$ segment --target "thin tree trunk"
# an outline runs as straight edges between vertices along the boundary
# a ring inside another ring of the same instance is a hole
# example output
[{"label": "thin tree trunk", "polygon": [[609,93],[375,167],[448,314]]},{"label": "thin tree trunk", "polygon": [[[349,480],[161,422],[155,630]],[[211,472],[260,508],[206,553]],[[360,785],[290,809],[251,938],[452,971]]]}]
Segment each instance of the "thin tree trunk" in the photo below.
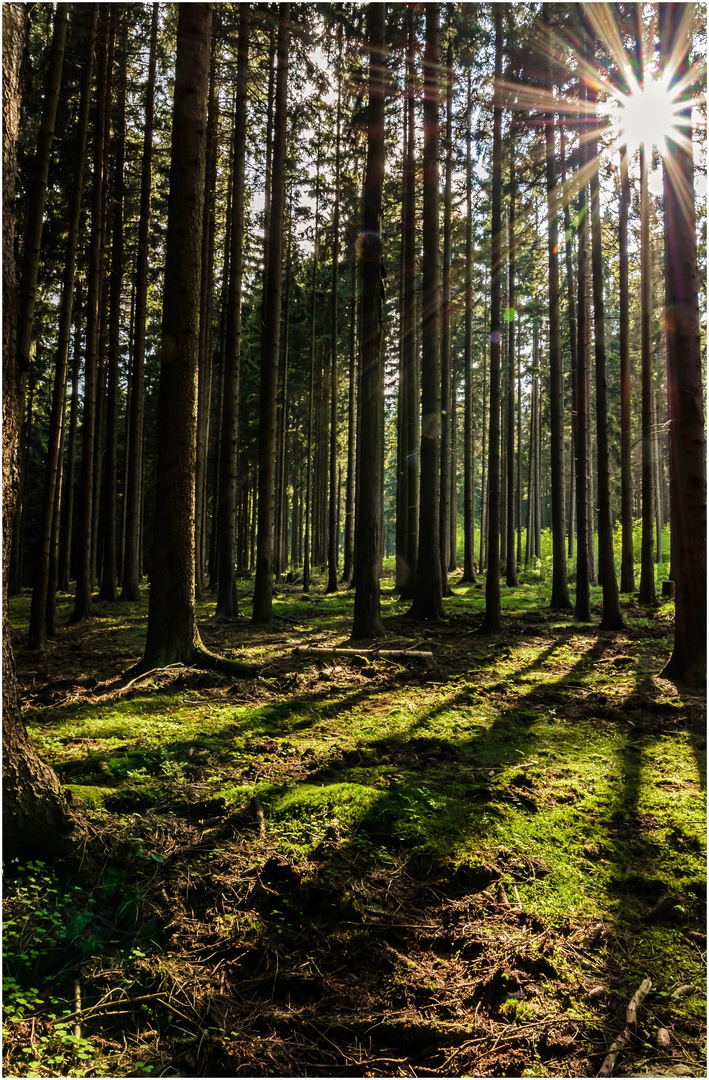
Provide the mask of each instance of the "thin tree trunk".
[{"label": "thin tree trunk", "polygon": [[451,592],[448,582],[448,574],[451,502],[450,471],[451,447],[450,423],[451,405],[450,292],[451,230],[452,176],[452,107],[453,85],[452,60],[452,41],[449,31],[446,61],[444,71],[446,104],[443,227],[443,246],[440,313],[441,363],[441,458],[439,536],[441,567],[441,587],[443,596],[449,596]]},{"label": "thin tree trunk", "polygon": [[114,175],[111,212],[113,216],[111,264],[109,287],[109,308],[106,416],[106,446],[103,477],[102,517],[104,530],[103,539],[103,565],[99,600],[113,603],[117,598],[116,578],[117,572],[117,490],[118,468],[118,411],[121,299],[123,275],[123,220],[126,86],[127,82],[127,23],[123,18],[118,47],[119,78],[116,103]]},{"label": "thin tree trunk", "polygon": [[[572,407],[575,417],[577,550],[577,566],[574,617],[576,622],[590,622],[590,576],[588,535],[589,529],[588,511],[589,507],[588,416],[588,403],[590,384],[590,316],[588,304],[588,249],[587,156],[583,130],[579,134],[578,163],[578,175],[580,179],[577,208],[578,232],[578,270],[577,285],[578,291],[577,320],[577,364],[573,390],[574,402]],[[582,76],[578,83],[578,94],[582,111],[586,100],[586,85]]]},{"label": "thin tree trunk", "polygon": [[443,616],[440,512],[442,368],[441,325],[441,257],[439,247],[439,101],[440,67],[439,34],[440,4],[426,4],[426,41],[424,61],[423,207],[422,376],[422,419],[418,564],[414,596],[409,615],[415,619],[437,621]]},{"label": "thin tree trunk", "polygon": [[338,532],[337,515],[337,378],[339,246],[340,208],[340,156],[343,40],[341,29],[338,34],[339,40],[337,111],[336,118],[336,147],[335,151],[333,233],[331,299],[330,395],[330,444],[329,457],[330,479],[328,537],[328,580],[326,593],[337,592]]},{"label": "thin tree trunk", "polygon": [[[603,290],[602,243],[598,159],[594,151],[590,171],[592,255],[592,268],[596,380],[598,508],[599,508],[598,543],[603,595],[602,630],[619,630],[625,628],[620,607],[614,557],[610,494],[610,457],[608,441],[608,416],[604,297]],[[588,89],[588,96],[591,107],[591,117],[595,120],[597,91],[592,84]]]},{"label": "thin tree trunk", "polygon": [[320,204],[320,172],[321,150],[320,133],[318,129],[317,138],[315,212],[314,239],[313,243],[310,315],[310,367],[308,405],[308,421],[306,477],[305,524],[303,578],[303,593],[309,593],[311,574],[312,508],[313,465],[312,461],[313,441],[315,378],[315,320]]},{"label": "thin tree trunk", "polygon": [[84,398],[82,424],[82,450],[80,480],[80,504],[77,543],[77,575],[75,605],[70,622],[78,622],[93,614],[92,595],[92,563],[94,503],[94,479],[96,440],[97,402],[101,313],[101,275],[104,221],[104,175],[106,167],[106,116],[109,93],[109,38],[111,34],[112,5],[100,9],[98,44],[99,57],[98,62],[96,119],[94,135],[94,157],[92,181],[91,230],[88,267],[86,337],[84,375]]},{"label": "thin tree trunk", "polygon": [[343,583],[350,587],[353,581],[354,564],[355,479],[356,463],[355,459],[356,447],[356,397],[357,375],[357,263],[355,254],[352,270],[352,285],[350,315],[350,346],[349,369],[348,414],[348,441],[345,507]]},{"label": "thin tree trunk", "polygon": [[621,466],[621,564],[620,591],[624,593],[635,592],[632,507],[633,495],[632,482],[631,435],[631,364],[630,341],[629,291],[628,236],[628,219],[631,195],[628,165],[628,149],[625,145],[621,148],[620,169],[619,244],[619,311],[620,315],[619,338],[620,360]]},{"label": "thin tree trunk", "polygon": [[640,216],[641,231],[640,254],[641,282],[641,415],[642,437],[641,474],[641,509],[642,521],[641,544],[641,567],[638,599],[640,604],[653,606],[656,602],[654,552],[655,509],[654,500],[654,452],[653,361],[651,337],[651,261],[649,196],[648,183],[648,153],[651,149],[640,146],[641,205]]},{"label": "thin tree trunk", "polygon": [[402,331],[404,391],[403,395],[406,485],[405,560],[405,574],[400,593],[402,599],[413,600],[417,573],[420,494],[419,461],[420,438],[416,330],[416,209],[415,122],[415,45],[414,12],[410,6],[407,11],[406,99],[407,103],[403,185],[404,247],[403,258],[404,268],[403,327]]},{"label": "thin tree trunk", "polygon": [[464,555],[463,577],[461,584],[475,583],[474,455],[473,400],[473,340],[472,336],[473,308],[472,207],[472,187],[473,183],[472,166],[472,64],[468,67],[467,88],[466,143],[466,222],[465,245],[465,333],[464,356],[464,398],[465,402],[464,421]]},{"label": "thin tree trunk", "polygon": [[71,334],[72,317],[85,163],[98,7],[95,3],[90,9],[86,35],[87,59],[84,66],[76,138],[76,167],[70,200],[67,237],[58,330],[57,353],[46,461],[43,505],[39,548],[31,604],[28,647],[32,649],[43,649],[48,635],[47,618],[48,608],[53,611],[49,590],[49,570],[57,483],[63,434],[69,349]]},{"label": "thin tree trunk", "polygon": [[380,612],[380,585],[379,576],[382,553],[383,434],[384,378],[382,347],[383,288],[381,226],[385,155],[384,132],[384,69],[385,5],[371,2],[367,8],[367,19],[369,54],[369,96],[367,122],[367,156],[359,253],[361,266],[362,326],[359,386],[357,502],[355,528],[355,595],[352,640],[367,639],[385,635]]},{"label": "thin tree trunk", "polygon": [[[565,518],[563,380],[560,328],[559,256],[558,210],[554,112],[552,108],[546,113],[545,126],[549,288],[549,347],[550,369],[551,461],[552,536],[553,551],[551,607],[560,610],[571,610],[566,573]],[[549,58],[548,69],[548,91],[553,97],[552,52],[552,32],[549,24],[550,8],[544,4],[543,16],[548,29]]]},{"label": "thin tree trunk", "polygon": [[286,2],[279,5],[276,86],[267,279],[262,337],[259,412],[259,464],[257,561],[254,589],[252,623],[267,624],[272,618],[275,474],[276,410],[282,285],[283,225],[284,214],[289,30],[290,5]]},{"label": "thin tree trunk", "polygon": [[128,433],[128,463],[126,493],[126,533],[121,600],[138,601],[141,572],[140,554],[142,514],[142,457],[143,437],[145,340],[147,316],[148,248],[150,228],[154,113],[158,19],[159,4],[152,5],[152,13],[141,172],[140,206],[136,268],[136,304],[134,328],[130,425]]},{"label": "thin tree trunk", "polygon": [[516,345],[516,254],[515,217],[516,189],[515,146],[511,141],[510,150],[509,211],[508,226],[508,251],[509,273],[508,296],[509,322],[507,368],[507,506],[506,535],[506,583],[508,587],[516,587],[518,583],[514,546],[515,506],[515,487],[514,483],[515,463],[514,431],[515,425],[515,367]]},{"label": "thin tree trunk", "polygon": [[234,136],[232,206],[227,306],[222,405],[222,425],[220,449],[218,523],[219,533],[219,566],[216,614],[222,617],[235,617],[238,613],[235,564],[237,497],[237,465],[241,324],[241,300],[243,265],[246,138],[250,4],[242,3],[239,8],[239,27]]},{"label": "thin tree trunk", "polygon": [[485,614],[481,629],[482,633],[495,633],[500,631],[501,617],[499,560],[500,544],[499,520],[500,516],[500,371],[501,349],[501,283],[502,273],[501,250],[502,228],[502,106],[500,101],[502,78],[502,58],[503,40],[502,8],[498,5],[494,9],[495,31],[495,92],[493,112],[491,258],[490,357],[490,396],[488,474],[488,499],[486,601]]}]

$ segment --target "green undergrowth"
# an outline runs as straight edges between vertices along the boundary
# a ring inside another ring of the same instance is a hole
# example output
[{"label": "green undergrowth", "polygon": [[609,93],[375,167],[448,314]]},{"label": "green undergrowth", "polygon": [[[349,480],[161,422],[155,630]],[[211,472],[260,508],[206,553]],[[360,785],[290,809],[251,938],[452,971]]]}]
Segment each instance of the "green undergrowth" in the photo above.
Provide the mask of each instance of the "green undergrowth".
[{"label": "green undergrowth", "polygon": [[[490,639],[476,634],[485,601],[480,586],[454,587],[440,628],[408,623],[390,577],[382,580],[387,645],[431,649],[435,660],[428,668],[377,661],[366,674],[346,661],[294,658],[295,645],[347,643],[353,594],[324,595],[319,580],[304,601],[296,583],[276,594],[274,624],[265,630],[248,625],[248,582],[242,582],[241,617],[229,625],[216,622],[212,599],[199,604],[200,625],[207,646],[261,665],[261,677],[242,683],[204,672],[149,676],[121,696],[70,687],[54,695],[37,674],[26,680],[25,718],[33,745],[54,767],[99,830],[118,823],[129,835],[122,863],[105,867],[99,885],[53,908],[50,939],[75,953],[120,951],[125,970],[163,951],[160,926],[146,918],[112,937],[110,927],[82,939],[81,912],[112,903],[122,918],[138,920],[142,881],[151,880],[169,853],[154,825],[200,800],[229,816],[259,803],[272,847],[306,878],[332,837],[370,875],[402,861],[414,872],[472,881],[492,867],[512,902],[562,935],[597,922],[605,927],[603,958],[620,999],[628,1000],[643,978],[652,978],[656,993],[677,1015],[701,1017],[704,1007],[702,960],[687,934],[703,931],[705,915],[705,741],[701,702],[687,700],[657,677],[671,644],[671,603],[647,613],[626,599],[627,632],[599,635],[593,626],[574,626],[570,616],[549,612],[542,580],[530,570],[515,589],[503,589],[503,633]],[[69,684],[72,646],[76,675],[91,672],[95,660],[135,662],[145,612],[125,605],[105,610],[87,627],[62,630],[49,655]],[[33,1013],[45,971],[13,960],[8,987],[16,1023]],[[65,1075],[82,1075],[75,1046],[61,1043],[51,1023],[45,1033]],[[367,912],[367,887],[350,889],[352,912]],[[17,630],[26,615],[25,597],[10,603]],[[593,589],[593,611],[599,611],[600,590]],[[695,992],[677,996],[690,983]]]}]

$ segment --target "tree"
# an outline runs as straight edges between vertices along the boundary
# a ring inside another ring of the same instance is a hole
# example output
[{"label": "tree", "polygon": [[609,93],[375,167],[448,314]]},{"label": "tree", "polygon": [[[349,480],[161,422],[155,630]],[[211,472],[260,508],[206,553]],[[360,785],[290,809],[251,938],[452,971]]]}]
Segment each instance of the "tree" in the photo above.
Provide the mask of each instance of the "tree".
[{"label": "tree", "polygon": [[2,43],[3,86],[2,259],[3,281],[3,353],[2,357],[3,485],[2,619],[3,625],[2,689],[3,751],[3,855],[5,859],[56,856],[72,851],[85,834],[85,827],[65,797],[55,773],[32,750],[20,712],[7,606],[10,552],[19,483],[18,464],[21,388],[21,370],[18,343],[18,291],[15,255],[15,197],[17,166],[17,146],[20,112],[20,69],[25,42],[28,8],[25,4],[6,3],[3,8]]},{"label": "tree", "polygon": [[422,403],[419,535],[417,573],[413,602],[408,614],[413,619],[438,621],[443,615],[440,537],[441,419],[441,257],[439,243],[439,120],[440,64],[439,34],[440,4],[426,4],[426,34],[424,62],[423,202],[422,330]]},{"label": "tree", "polygon": [[[599,565],[603,595],[602,630],[621,630],[625,625],[621,614],[613,550],[613,535],[610,490],[610,458],[608,428],[608,404],[607,363],[605,337],[605,313],[602,253],[599,166],[599,155],[593,152],[590,171],[592,269],[593,310],[594,314],[594,343],[596,370],[598,529]],[[597,88],[593,82],[588,88],[591,119],[596,119]]]},{"label": "tree", "polygon": [[369,95],[367,117],[367,154],[362,211],[362,232],[358,240],[361,280],[361,346],[358,397],[359,404],[357,441],[358,457],[355,526],[355,594],[352,640],[385,636],[381,619],[379,575],[382,551],[383,433],[384,375],[382,353],[382,310],[384,297],[382,255],[382,199],[385,157],[384,130],[385,4],[370,3],[367,8],[369,67]]},{"label": "tree", "polygon": [[407,10],[407,39],[405,84],[407,109],[403,166],[403,275],[402,376],[402,404],[404,415],[402,430],[404,441],[403,467],[406,471],[406,518],[404,530],[405,573],[400,596],[411,601],[414,595],[418,561],[419,495],[419,404],[416,337],[416,211],[415,186],[416,182],[415,147],[415,34],[413,10],[410,6]]},{"label": "tree", "polygon": [[244,665],[216,657],[204,648],[197,628],[195,608],[195,529],[196,384],[198,350],[208,83],[212,4],[180,4],[178,17],[167,235],[166,243],[157,427],[157,455],[154,516],[160,526],[153,530],[148,626],[144,656],[137,670],[147,670],[176,662],[242,674],[250,670]]},{"label": "tree", "polygon": [[628,164],[628,148],[624,145],[621,149],[620,175],[619,232],[619,322],[621,437],[621,568],[620,590],[624,593],[633,592],[635,588],[632,511],[631,426],[631,368],[630,345],[628,231],[628,219],[631,194]]},{"label": "tree", "polygon": [[258,531],[252,622],[256,624],[268,624],[272,617],[275,478],[278,363],[281,315],[283,236],[285,193],[285,178],[289,26],[289,3],[280,3],[278,11],[277,69],[270,208],[268,231],[269,246],[266,271],[262,342],[259,408]]},{"label": "tree", "polygon": [[81,442],[82,448],[80,476],[80,506],[77,545],[78,564],[75,603],[71,621],[76,623],[92,615],[92,593],[93,581],[92,552],[94,533],[94,478],[96,441],[101,289],[102,281],[102,255],[104,232],[104,174],[106,166],[107,108],[110,98],[109,42],[113,17],[112,7],[101,6],[98,37],[99,51],[97,78],[96,122],[94,132],[94,154],[92,184],[91,230],[88,265],[86,333],[86,346],[84,370],[84,399]]},{"label": "tree", "polygon": [[118,54],[119,77],[114,128],[114,172],[111,199],[112,233],[111,268],[109,282],[109,317],[108,340],[105,456],[101,513],[103,525],[103,567],[99,599],[110,603],[117,598],[116,578],[117,568],[116,536],[117,528],[118,420],[120,330],[124,250],[123,229],[126,88],[127,84],[127,24],[124,17],[120,30]]},{"label": "tree", "polygon": [[640,262],[641,276],[641,406],[642,442],[641,495],[642,526],[641,541],[641,569],[638,600],[641,604],[652,605],[656,603],[654,559],[654,452],[653,359],[651,348],[651,277],[650,222],[648,176],[648,153],[652,154],[652,148],[640,145],[641,200],[640,216],[641,220]]},{"label": "tree", "polygon": [[158,22],[158,3],[153,3],[152,12],[141,169],[140,204],[136,266],[136,287],[131,382],[131,401],[126,451],[128,460],[125,501],[126,509],[125,540],[121,600],[138,601],[141,572],[141,512],[145,378],[144,370],[145,358],[150,230],[155,90]]},{"label": "tree", "polygon": [[475,583],[476,578],[474,566],[475,560],[474,483],[473,406],[473,233],[472,188],[473,183],[472,160],[472,66],[469,62],[467,76],[466,146],[466,218],[465,241],[465,334],[464,357],[464,559],[462,583]]},{"label": "tree", "polygon": [[329,466],[330,477],[329,488],[328,552],[328,581],[326,591],[332,593],[337,591],[338,523],[337,464],[337,364],[338,342],[338,295],[339,259],[341,140],[342,102],[342,27],[338,31],[337,93],[336,138],[334,173],[334,201],[330,324],[331,335],[330,348],[330,433]]},{"label": "tree", "polygon": [[665,259],[665,321],[666,327],[668,404],[670,428],[670,480],[672,561],[675,584],[675,634],[672,654],[661,675],[678,683],[703,683],[706,679],[707,618],[706,605],[706,439],[704,427],[698,302],[697,259],[691,107],[686,98],[689,69],[687,19],[692,16],[689,5],[660,4],[661,54],[671,63],[672,82],[683,95],[677,130],[669,137],[663,172]]},{"label": "tree", "polygon": [[[548,234],[550,388],[552,536],[553,550],[551,608],[571,611],[566,572],[564,493],[563,381],[560,328],[559,261],[559,245],[556,157],[554,131],[554,110],[548,109],[545,120],[546,174]],[[548,5],[543,5],[543,16],[548,29],[548,93],[553,98],[552,45]]]},{"label": "tree", "polygon": [[[577,361],[573,391],[573,412],[575,419],[574,436],[576,479],[577,565],[574,619],[578,622],[589,622],[591,617],[590,602],[590,576],[588,534],[589,487],[588,428],[590,377],[590,319],[588,293],[588,152],[582,128],[579,139],[577,219],[579,223],[578,234],[578,248]],[[586,84],[582,75],[578,81],[578,94],[583,122],[587,93]],[[585,32],[582,24],[580,34],[583,43]]]},{"label": "tree", "polygon": [[55,508],[64,422],[64,414],[80,223],[92,77],[93,72],[98,4],[90,7],[86,33],[86,59],[83,70],[81,96],[76,135],[75,174],[70,198],[67,237],[60,309],[56,361],[44,483],[44,494],[37,559],[31,606],[28,646],[33,649],[43,649],[48,635],[48,622],[53,622],[54,594],[50,587],[50,562],[52,547],[52,528]]},{"label": "tree", "polygon": [[481,632],[493,633],[500,631],[501,611],[499,571],[500,545],[500,384],[501,362],[501,280],[502,276],[501,243],[502,220],[501,205],[502,171],[502,62],[503,40],[502,8],[497,4],[494,11],[495,27],[495,86],[493,116],[492,179],[491,260],[490,341],[490,403],[488,449],[488,492],[486,606]]},{"label": "tree", "polygon": [[236,515],[237,511],[237,464],[241,323],[241,302],[243,261],[246,142],[249,34],[249,3],[242,3],[239,8],[239,29],[234,134],[232,213],[225,343],[218,509],[219,541],[219,570],[216,614],[225,617],[234,617],[238,612],[235,571]]}]

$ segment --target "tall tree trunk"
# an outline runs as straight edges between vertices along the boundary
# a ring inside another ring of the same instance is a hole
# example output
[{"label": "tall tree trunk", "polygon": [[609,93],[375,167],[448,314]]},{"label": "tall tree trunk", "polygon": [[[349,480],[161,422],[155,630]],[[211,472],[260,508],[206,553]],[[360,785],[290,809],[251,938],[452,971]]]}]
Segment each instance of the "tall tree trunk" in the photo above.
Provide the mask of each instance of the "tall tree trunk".
[{"label": "tall tree trunk", "polygon": [[180,5],[178,19],[163,306],[161,362],[157,424],[157,458],[148,625],[145,653],[138,670],[147,670],[176,662],[243,673],[245,666],[215,657],[203,647],[197,626],[195,607],[195,530],[196,389],[199,337],[208,81],[212,4],[191,3]]},{"label": "tall tree trunk", "polygon": [[68,804],[55,773],[32,750],[20,712],[14,659],[9,628],[7,583],[13,527],[19,484],[18,457],[21,411],[21,374],[18,336],[19,296],[15,258],[15,201],[17,166],[17,147],[21,106],[20,68],[26,37],[27,6],[7,2],[3,8],[2,45],[3,89],[2,116],[3,155],[2,186],[3,211],[2,216],[3,330],[2,366],[3,510],[2,608],[3,636],[2,662],[3,854],[7,860],[64,855],[73,849],[86,833],[83,825]]},{"label": "tall tree trunk", "polygon": [[355,477],[356,465],[356,397],[357,375],[357,261],[355,252],[352,270],[352,287],[351,291],[348,408],[347,465],[345,504],[343,570],[342,581],[348,587],[352,585],[354,570]]},{"label": "tall tree trunk", "polygon": [[441,257],[439,247],[439,96],[440,70],[439,33],[440,4],[426,4],[426,40],[424,61],[423,216],[422,363],[422,408],[419,536],[417,576],[413,601],[409,616],[416,619],[437,621],[443,616],[440,526],[442,363],[441,332]]},{"label": "tall tree trunk", "polygon": [[242,3],[239,8],[239,27],[234,135],[232,207],[222,405],[222,427],[220,449],[218,523],[219,533],[219,568],[216,613],[222,617],[235,617],[238,613],[235,564],[237,497],[237,466],[241,325],[241,301],[243,266],[246,142],[247,122],[248,57],[250,22],[250,4]]},{"label": "tall tree trunk", "polygon": [[27,216],[24,226],[24,241],[20,283],[18,341],[22,394],[27,374],[30,368],[42,235],[49,169],[63,68],[69,4],[59,3],[56,8],[44,97],[42,117],[38,133],[31,180]]},{"label": "tall tree trunk", "polygon": [[85,163],[98,7],[95,3],[90,7],[86,35],[87,58],[83,69],[80,106],[76,132],[76,167],[70,200],[67,237],[58,330],[57,355],[47,447],[43,503],[39,547],[31,604],[28,647],[32,649],[43,649],[48,635],[47,614],[50,603],[49,576],[52,531],[64,420],[69,349],[71,334],[72,317]]},{"label": "tall tree trunk", "polygon": [[120,32],[118,49],[119,79],[116,103],[114,176],[111,205],[113,219],[109,305],[106,418],[106,447],[103,478],[102,515],[104,529],[103,540],[103,566],[99,601],[114,602],[117,597],[116,581],[117,569],[116,541],[117,537],[118,421],[119,365],[121,308],[121,298],[123,275],[123,219],[126,85],[127,81],[127,23],[124,17]]},{"label": "tall tree trunk", "polygon": [[515,490],[514,477],[515,455],[514,450],[515,406],[516,309],[516,252],[515,219],[516,187],[515,151],[514,142],[511,140],[510,151],[509,209],[508,228],[508,251],[509,273],[508,296],[509,322],[507,364],[507,507],[506,534],[506,583],[508,587],[516,587],[518,583],[514,547]]},{"label": "tall tree trunk", "polygon": [[459,373],[456,361],[451,359],[451,397],[450,420],[450,495],[451,511],[449,515],[449,550],[448,571],[453,572],[457,569],[458,499],[457,437],[457,412],[458,404],[457,400]]},{"label": "tall tree trunk", "polygon": [[278,12],[277,68],[267,278],[262,337],[259,412],[259,466],[257,559],[254,589],[252,623],[268,624],[272,617],[275,473],[276,412],[282,284],[283,224],[284,215],[289,29],[290,4],[281,2]]},{"label": "tall tree trunk", "polygon": [[142,516],[142,470],[143,446],[145,338],[146,334],[149,239],[151,215],[152,164],[157,43],[159,4],[153,3],[152,13],[141,170],[140,206],[136,268],[136,291],[131,384],[132,388],[127,454],[128,458],[126,493],[126,533],[121,600],[138,601],[141,574],[140,551]]},{"label": "tall tree trunk", "polygon": [[652,147],[640,146],[641,205],[640,216],[641,231],[640,254],[641,282],[641,415],[642,437],[641,476],[641,509],[642,521],[641,544],[641,568],[638,600],[641,604],[653,606],[656,602],[654,552],[655,507],[654,502],[654,419],[653,396],[653,361],[651,337],[651,266],[650,221],[648,178],[648,153],[652,153]]},{"label": "tall tree trunk", "polygon": [[466,145],[466,221],[465,244],[465,333],[464,356],[464,398],[465,402],[464,421],[464,554],[463,576],[461,584],[475,583],[474,457],[473,398],[473,338],[472,334],[473,320],[472,189],[473,180],[472,165],[472,65],[468,67],[467,86]]},{"label": "tall tree trunk", "polygon": [[[590,172],[593,306],[594,310],[594,337],[596,372],[597,458],[599,564],[603,594],[602,630],[616,630],[625,628],[620,607],[613,548],[613,532],[610,496],[610,456],[608,438],[607,370],[605,336],[605,314],[603,290],[602,244],[598,158],[592,147],[592,155]],[[597,90],[590,84],[588,92],[592,122],[596,115]]]},{"label": "tall tree trunk", "polygon": [[[560,327],[559,256],[558,210],[554,112],[551,108],[546,114],[545,125],[548,236],[549,298],[550,411],[551,417],[551,472],[552,538],[553,550],[551,608],[571,611],[566,572],[565,521],[563,378]],[[543,16],[548,29],[549,60],[547,72],[549,93],[553,98],[553,76],[552,72],[553,38],[549,22],[550,8],[544,4]]]},{"label": "tall tree trunk", "polygon": [[448,571],[451,504],[450,466],[451,454],[451,434],[450,427],[451,403],[450,292],[452,175],[452,101],[453,95],[452,42],[449,30],[446,60],[444,71],[446,106],[445,137],[445,156],[443,226],[443,247],[440,312],[441,362],[441,458],[439,536],[441,567],[441,587],[443,596],[449,596]]},{"label": "tall tree trunk", "polygon": [[86,339],[84,373],[84,397],[82,423],[79,517],[77,533],[77,575],[75,604],[70,622],[78,622],[93,614],[92,595],[93,579],[92,568],[94,509],[94,483],[99,365],[102,251],[104,230],[104,177],[106,166],[106,115],[109,98],[110,73],[109,68],[109,39],[112,33],[112,7],[105,7],[100,10],[98,37],[98,64],[96,113],[92,186],[91,228],[88,265]]},{"label": "tall tree trunk", "polygon": [[333,237],[331,299],[330,395],[330,440],[329,463],[330,475],[328,541],[328,580],[326,593],[337,592],[338,531],[337,494],[337,364],[338,342],[338,294],[339,260],[340,196],[340,159],[343,38],[341,28],[338,34],[338,88],[336,122],[336,138],[334,184]]},{"label": "tall tree trunk", "polygon": [[420,448],[418,374],[416,338],[416,219],[415,112],[415,47],[414,12],[410,6],[407,11],[406,98],[407,102],[403,186],[404,246],[403,258],[404,268],[403,326],[402,330],[404,393],[403,393],[406,484],[405,561],[405,574],[400,594],[402,599],[413,599],[418,565],[418,539],[420,496],[419,455]]},{"label": "tall tree trunk", "polygon": [[315,320],[319,230],[321,142],[319,128],[317,138],[315,209],[314,239],[313,244],[310,310],[310,365],[308,407],[308,421],[306,477],[305,524],[303,578],[303,593],[309,593],[311,575],[312,527],[313,447],[313,442],[315,379]]},{"label": "tall tree trunk", "polygon": [[[679,116],[678,131],[671,135],[663,171],[663,193],[665,256],[665,324],[666,328],[668,408],[670,435],[670,502],[672,565],[675,584],[675,630],[673,652],[661,675],[678,683],[703,684],[706,679],[707,620],[706,603],[706,439],[704,425],[699,321],[696,222],[691,117],[691,105],[685,105]],[[668,58],[672,49],[675,85],[689,76],[687,19],[691,14],[690,6],[661,3],[660,8],[660,31],[663,55]]]},{"label": "tall tree trunk", "polygon": [[[580,179],[577,210],[578,230],[578,250],[577,361],[573,408],[575,422],[577,549],[577,566],[574,617],[576,622],[591,622],[590,587],[591,571],[589,563],[589,487],[588,428],[590,377],[590,315],[588,301],[588,250],[587,153],[582,130],[579,137],[578,175]],[[581,77],[578,84],[578,93],[582,110],[586,100],[586,83]]]},{"label": "tall tree trunk", "polygon": [[489,413],[487,561],[485,616],[481,628],[482,633],[499,633],[501,618],[499,559],[500,545],[500,383],[501,339],[501,283],[502,273],[501,250],[502,216],[501,210],[502,184],[502,63],[503,37],[502,8],[498,5],[494,9],[495,31],[495,90],[493,116],[492,181],[490,346],[490,408]]},{"label": "tall tree trunk", "polygon": [[62,554],[60,561],[58,587],[64,591],[68,591],[72,570],[72,546],[74,507],[74,495],[76,468],[76,455],[78,424],[79,381],[81,362],[81,286],[77,279],[76,286],[71,384],[72,388],[69,421],[69,433],[67,450],[66,481],[63,486],[61,541]]},{"label": "tall tree trunk", "polygon": [[385,157],[384,128],[384,50],[386,5],[371,2],[367,8],[369,63],[369,96],[367,120],[367,155],[362,214],[362,231],[358,250],[361,266],[362,324],[358,401],[358,464],[355,533],[355,592],[352,640],[382,637],[384,632],[380,611],[380,566],[382,554],[383,440],[384,373],[382,352],[383,278],[382,253],[382,203]]},{"label": "tall tree trunk", "polygon": [[620,164],[619,242],[619,319],[621,443],[621,558],[620,592],[630,593],[635,590],[632,507],[633,495],[632,482],[631,435],[631,374],[629,292],[628,233],[628,219],[631,195],[628,162],[628,148],[624,145],[621,149]]}]

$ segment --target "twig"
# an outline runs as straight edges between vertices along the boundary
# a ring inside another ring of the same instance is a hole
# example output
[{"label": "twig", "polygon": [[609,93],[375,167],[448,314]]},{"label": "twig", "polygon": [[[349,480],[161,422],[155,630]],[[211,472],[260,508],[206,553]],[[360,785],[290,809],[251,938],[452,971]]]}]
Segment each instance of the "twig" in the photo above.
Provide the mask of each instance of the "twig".
[{"label": "twig", "polygon": [[126,690],[136,683],[156,673],[173,669],[185,667],[182,663],[174,663],[176,664],[167,665],[149,670],[145,672],[140,673],[127,683],[118,689]]},{"label": "twig", "polygon": [[631,1043],[634,1036],[637,1023],[637,1014],[652,986],[651,979],[645,978],[632,997],[626,1009],[626,1026],[623,1032],[612,1044],[598,1074],[599,1077],[606,1077],[611,1075],[616,1060],[620,1052]]}]

